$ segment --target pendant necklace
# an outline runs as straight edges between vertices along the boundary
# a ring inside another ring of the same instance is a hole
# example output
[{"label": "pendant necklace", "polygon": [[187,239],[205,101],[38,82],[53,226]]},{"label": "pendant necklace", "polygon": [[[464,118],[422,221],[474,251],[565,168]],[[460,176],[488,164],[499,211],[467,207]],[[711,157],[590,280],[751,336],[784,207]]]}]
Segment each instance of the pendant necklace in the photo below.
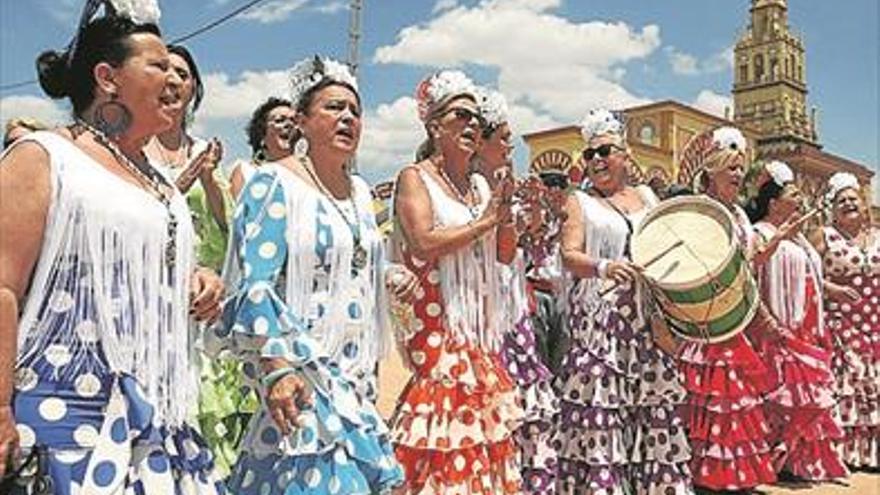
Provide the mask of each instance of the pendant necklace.
[{"label": "pendant necklace", "polygon": [[171,203],[174,193],[174,188],[145,160],[147,170],[142,169],[120,150],[117,144],[107,137],[106,134],[81,119],[77,119],[75,124],[91,132],[94,136],[96,142],[110,152],[120,165],[135,176],[142,185],[146,186],[146,191],[159,201],[164,206],[167,215],[166,230],[165,258],[169,271],[173,271],[176,261],[176,238],[178,222],[173,212]]},{"label": "pendant necklace", "polygon": [[354,188],[349,176],[350,199],[353,209],[354,217],[353,222],[349,219],[338,202],[324,185],[318,178],[316,173],[312,168],[312,162],[308,157],[304,156],[299,161],[308,174],[312,181],[318,188],[321,194],[325,196],[349,228],[353,241],[353,250],[351,264],[351,272],[355,276],[368,265],[368,253],[362,242],[360,216],[354,192]]}]

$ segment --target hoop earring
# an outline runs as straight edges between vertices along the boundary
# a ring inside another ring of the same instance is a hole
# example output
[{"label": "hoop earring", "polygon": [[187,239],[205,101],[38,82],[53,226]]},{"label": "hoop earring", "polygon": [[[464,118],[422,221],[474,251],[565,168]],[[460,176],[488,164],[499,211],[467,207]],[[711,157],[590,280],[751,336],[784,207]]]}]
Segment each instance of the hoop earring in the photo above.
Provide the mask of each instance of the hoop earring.
[{"label": "hoop earring", "polygon": [[294,153],[297,157],[301,158],[305,157],[308,153],[310,147],[308,140],[305,135],[300,132],[300,137],[296,142],[294,146]]},{"label": "hoop earring", "polygon": [[118,137],[129,129],[132,121],[132,115],[129,109],[123,104],[117,101],[117,96],[112,94],[109,101],[100,104],[95,108],[94,116],[95,126],[107,136],[111,138]]}]

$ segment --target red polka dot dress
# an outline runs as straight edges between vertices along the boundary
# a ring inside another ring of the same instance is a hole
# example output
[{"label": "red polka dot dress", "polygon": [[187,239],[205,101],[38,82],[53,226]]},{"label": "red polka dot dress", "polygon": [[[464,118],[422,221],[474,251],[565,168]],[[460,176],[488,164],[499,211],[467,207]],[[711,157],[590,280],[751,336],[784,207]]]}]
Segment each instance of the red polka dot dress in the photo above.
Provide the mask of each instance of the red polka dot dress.
[{"label": "red polka dot dress", "polygon": [[[755,332],[750,329],[747,333],[770,371],[769,378],[771,389],[766,397],[765,410],[771,425],[770,442],[774,447],[775,469],[783,470],[805,480],[820,481],[846,477],[849,473],[835,448],[836,443],[843,438],[843,432],[833,418],[833,377],[831,373],[831,341],[824,325],[819,283],[822,277],[821,260],[817,252],[801,234],[790,240],[781,241],[776,251],[767,262],[757,268],[762,298],[775,319],[774,326],[770,331]],[[766,242],[775,235],[776,229],[772,224],[760,221],[754,228]]]},{"label": "red polka dot dress", "polygon": [[[679,350],[679,367],[684,377],[684,385],[688,393],[686,408],[686,422],[692,450],[691,468],[694,486],[716,490],[744,490],[776,481],[768,438],[771,430],[764,413],[764,393],[769,390],[768,370],[745,333],[762,333],[771,331],[765,318],[756,317],[749,325],[747,330],[726,341],[715,343],[688,341]],[[742,208],[735,207],[733,211],[738,238],[744,249],[748,249],[752,242],[751,224]]]},{"label": "red polka dot dress", "polygon": [[[461,340],[450,329],[447,303],[444,299],[442,259],[429,263],[410,254],[404,245],[403,254],[405,264],[422,281],[413,305],[415,317],[414,327],[404,342],[404,357],[410,364],[414,374],[400,396],[392,422],[392,436],[398,461],[404,466],[406,481],[404,494],[477,495],[522,494],[519,455],[513,436],[521,421],[523,412],[518,403],[518,393],[497,352],[488,350],[486,345],[477,340]],[[430,192],[437,222],[449,226],[459,217],[464,224],[472,213],[462,211],[465,205],[448,196],[427,173],[420,173]],[[476,176],[481,198],[489,199],[488,186],[482,177]],[[493,258],[485,266],[496,265]],[[474,244],[464,249],[476,249]]]},{"label": "red polka dot dress", "polygon": [[854,302],[837,302],[826,297],[827,326],[835,345],[832,366],[836,381],[835,391],[837,402],[836,415],[844,429],[845,437],[841,447],[845,462],[854,467],[880,468],[880,232],[874,229],[867,249],[862,249],[833,227],[825,227],[824,232],[826,247],[823,260],[827,279],[834,283],[857,290],[861,298]]}]

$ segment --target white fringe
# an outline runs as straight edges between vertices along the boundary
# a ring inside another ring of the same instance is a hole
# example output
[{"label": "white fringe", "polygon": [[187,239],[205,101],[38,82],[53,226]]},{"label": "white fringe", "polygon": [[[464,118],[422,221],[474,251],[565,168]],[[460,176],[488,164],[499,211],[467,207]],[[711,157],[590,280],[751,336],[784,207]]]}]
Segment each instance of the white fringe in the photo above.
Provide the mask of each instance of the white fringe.
[{"label": "white fringe", "polygon": [[[491,229],[469,246],[439,258],[438,264],[446,325],[455,341],[459,343],[475,343],[485,350],[496,352],[500,350],[506,323],[509,319],[505,313],[500,271],[498,267],[495,229]],[[480,203],[471,215],[466,206],[446,194],[428,173],[419,169],[432,201],[435,224],[440,227],[451,227],[463,225],[482,214],[489,202],[492,193],[484,176],[473,174],[471,180],[479,195]]]},{"label": "white fringe", "polygon": [[[791,329],[799,327],[803,322],[806,311],[807,274],[811,274],[817,299],[822,302],[821,282],[822,278],[822,262],[818,253],[801,233],[790,240],[781,241],[776,251],[764,265],[757,267],[762,293],[773,314],[783,326]],[[754,225],[754,229],[762,234],[764,238],[769,240],[777,231],[776,227],[766,222],[759,222]],[[824,333],[822,311],[822,305],[819,303],[819,334]]]},{"label": "white fringe", "polygon": [[[54,379],[69,380],[81,372],[88,354],[97,362],[105,356],[112,372],[129,374],[135,377],[143,389],[147,400],[155,407],[155,418],[158,423],[173,426],[182,425],[196,402],[198,391],[197,373],[193,365],[195,336],[188,315],[190,277],[194,266],[193,228],[185,201],[178,193],[173,199],[172,210],[178,223],[176,238],[176,264],[170,272],[165,254],[167,235],[167,213],[164,207],[145,192],[137,191],[95,163],[67,140],[51,132],[37,132],[24,138],[41,144],[50,155],[52,195],[42,248],[20,320],[18,366],[26,366],[44,354],[50,345],[62,344],[72,353],[70,364],[60,367]],[[93,322],[97,343],[81,345],[76,329]]]}]

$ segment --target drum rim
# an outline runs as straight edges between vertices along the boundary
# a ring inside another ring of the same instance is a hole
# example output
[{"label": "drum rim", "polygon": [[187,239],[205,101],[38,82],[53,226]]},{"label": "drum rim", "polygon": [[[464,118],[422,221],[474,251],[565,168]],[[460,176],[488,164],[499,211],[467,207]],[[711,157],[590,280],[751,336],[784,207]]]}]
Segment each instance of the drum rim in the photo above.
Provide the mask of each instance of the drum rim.
[{"label": "drum rim", "polygon": [[682,332],[676,325],[676,320],[670,318],[663,312],[663,317],[667,321],[670,331],[680,338],[692,342],[713,344],[726,341],[731,339],[743,332],[755,317],[761,304],[761,299],[760,290],[757,285],[757,281],[755,281],[755,296],[742,321],[739,325],[725,334],[708,338],[699,336],[695,336]]},{"label": "drum rim", "polygon": [[728,227],[731,235],[728,245],[729,251],[727,255],[717,268],[696,280],[683,283],[676,283],[651,280],[662,289],[667,289],[677,291],[685,291],[699,287],[708,283],[722,273],[726,266],[730,264],[737,252],[742,250],[737,241],[734,233],[735,223],[734,217],[722,203],[706,195],[695,195],[693,196],[682,196],[668,199],[661,202],[649,211],[636,228],[632,238],[635,239],[651,221],[664,212],[684,204],[709,204],[722,212],[725,219],[728,223]]}]

